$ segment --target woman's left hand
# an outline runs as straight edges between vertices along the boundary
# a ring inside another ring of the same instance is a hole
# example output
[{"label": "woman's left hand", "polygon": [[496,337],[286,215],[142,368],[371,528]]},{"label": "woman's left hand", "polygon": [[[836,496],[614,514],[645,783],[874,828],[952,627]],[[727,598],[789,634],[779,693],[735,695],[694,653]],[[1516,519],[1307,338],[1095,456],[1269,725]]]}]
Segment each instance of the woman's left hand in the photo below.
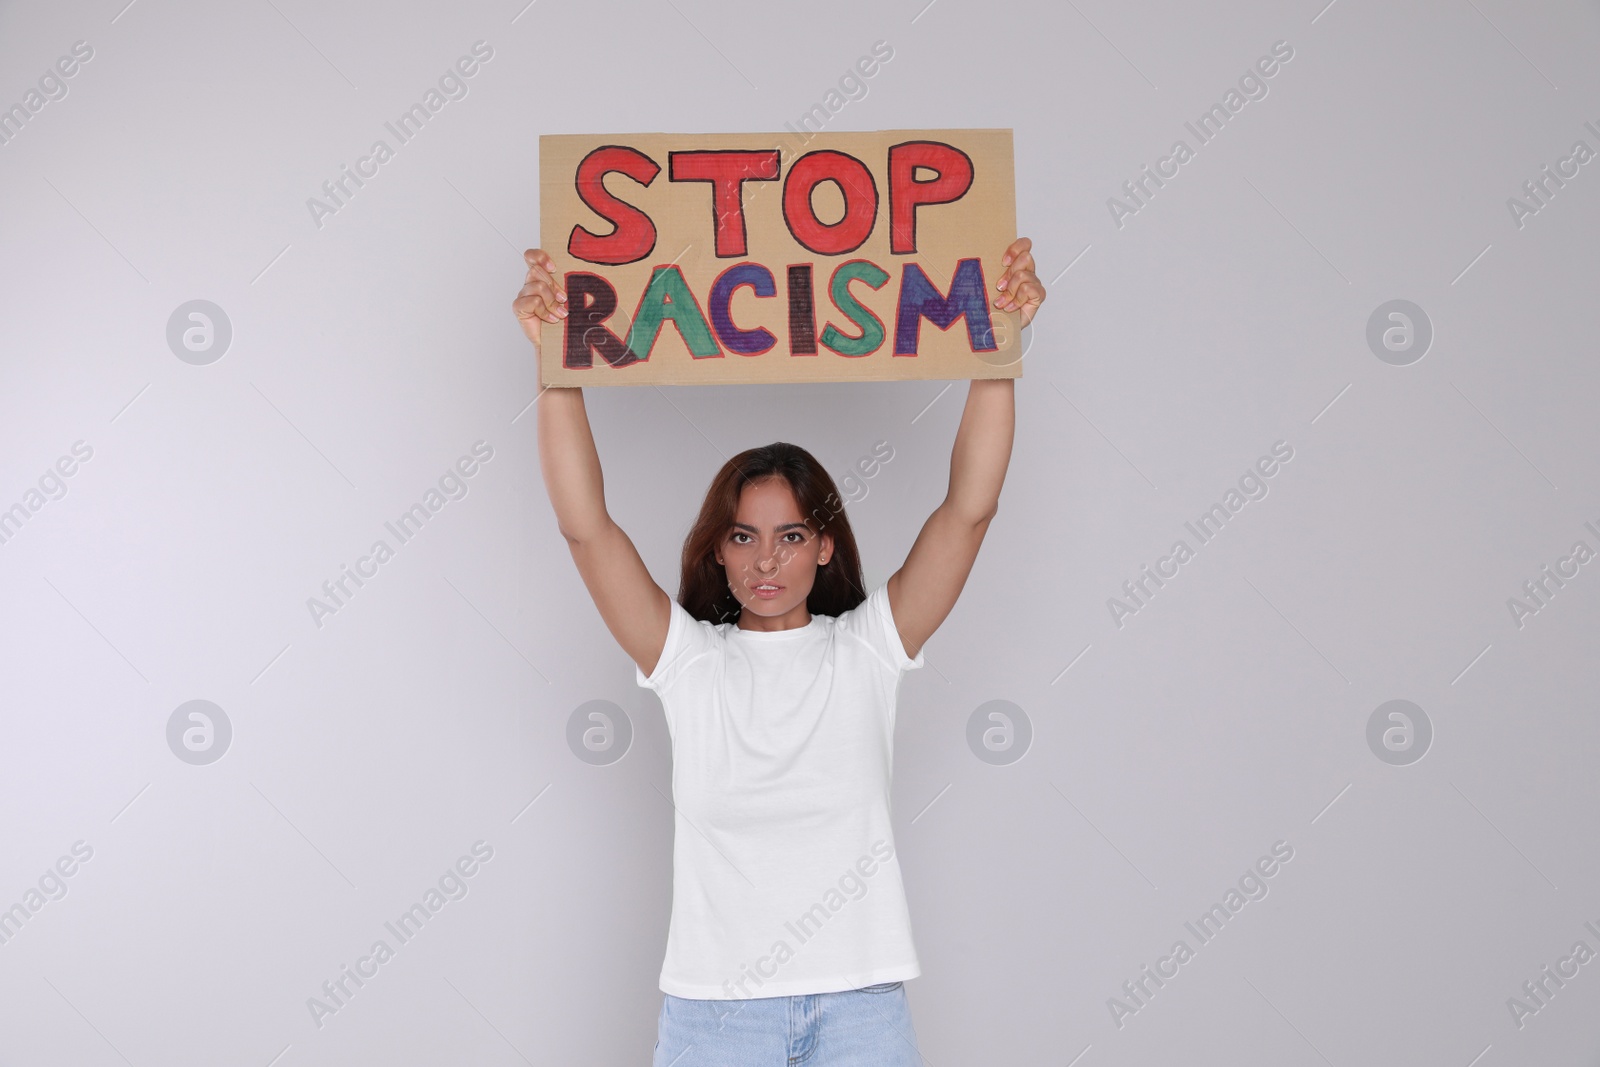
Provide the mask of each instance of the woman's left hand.
[{"label": "woman's left hand", "polygon": [[1021,326],[1028,325],[1046,296],[1046,291],[1034,271],[1034,260],[1031,254],[1031,240],[1024,237],[1016,240],[1008,247],[1001,260],[1004,271],[996,284],[997,294],[994,305],[1004,310],[1022,310]]}]

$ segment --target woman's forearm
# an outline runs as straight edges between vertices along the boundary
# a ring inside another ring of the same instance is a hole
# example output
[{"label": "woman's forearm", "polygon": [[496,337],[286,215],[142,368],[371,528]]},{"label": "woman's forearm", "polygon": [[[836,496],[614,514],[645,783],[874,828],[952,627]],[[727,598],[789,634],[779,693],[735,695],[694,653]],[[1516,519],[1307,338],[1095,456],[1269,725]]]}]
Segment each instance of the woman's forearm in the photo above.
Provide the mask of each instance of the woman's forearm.
[{"label": "woman's forearm", "polygon": [[[1015,378],[971,379],[966,404],[953,449],[949,490],[942,506],[976,523],[986,521],[996,513],[1013,443],[1015,418],[1014,398]],[[996,307],[1020,313],[1019,327],[1027,326],[1047,295],[1034,270],[1031,239],[1019,238],[1008,246],[1001,260],[1006,269],[996,284],[996,295],[991,293]]]},{"label": "woman's forearm", "polygon": [[548,387],[540,395],[537,402],[537,433],[541,470],[561,534],[569,541],[581,541],[593,535],[611,521],[605,507],[602,469],[587,417],[582,388]]},{"label": "woman's forearm", "polygon": [[997,509],[1013,443],[1015,418],[1013,378],[971,379],[966,404],[953,446],[949,487],[944,506],[975,522],[990,518]]}]

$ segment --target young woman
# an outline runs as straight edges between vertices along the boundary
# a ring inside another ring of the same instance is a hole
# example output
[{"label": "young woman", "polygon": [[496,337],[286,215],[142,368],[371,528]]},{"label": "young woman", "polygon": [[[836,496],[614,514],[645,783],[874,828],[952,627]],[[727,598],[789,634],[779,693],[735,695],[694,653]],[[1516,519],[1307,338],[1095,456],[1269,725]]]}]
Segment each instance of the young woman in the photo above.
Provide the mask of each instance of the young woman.
[{"label": "young woman", "polygon": [[[923,666],[922,647],[954,607],[997,507],[1014,437],[1014,379],[971,380],[953,451],[947,496],[926,522],[900,570],[869,594],[849,522],[832,479],[806,450],[783,442],[741,452],[718,471],[683,547],[678,600],[657,586],[629,538],[606,513],[601,468],[579,388],[548,388],[537,398],[540,465],[559,528],[606,626],[637,666],[636,682],[658,693],[671,736],[675,817],[673,896],[653,1067],[897,1067],[921,1062],[902,981],[920,975],[889,817],[895,701],[903,671]],[[514,310],[536,348],[541,321],[560,322],[567,303],[550,256],[534,248]],[[1030,321],[1045,296],[1026,237],[1006,249],[993,303]]]}]

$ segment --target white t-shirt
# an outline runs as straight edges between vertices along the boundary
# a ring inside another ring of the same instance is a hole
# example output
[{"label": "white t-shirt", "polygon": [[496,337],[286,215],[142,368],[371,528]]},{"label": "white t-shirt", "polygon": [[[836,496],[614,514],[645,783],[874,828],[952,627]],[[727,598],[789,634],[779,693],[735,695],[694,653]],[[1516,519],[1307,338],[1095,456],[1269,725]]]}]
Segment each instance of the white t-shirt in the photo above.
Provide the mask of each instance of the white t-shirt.
[{"label": "white t-shirt", "polygon": [[672,741],[675,818],[672,910],[660,989],[674,996],[699,999],[737,999],[835,992],[920,975],[889,817],[896,698],[903,671],[923,667],[923,655],[907,657],[891,615],[886,584],[839,617],[813,615],[808,626],[777,632],[757,632],[696,620],[674,599],[666,645],[651,677],[636,668],[637,684],[658,692]]}]

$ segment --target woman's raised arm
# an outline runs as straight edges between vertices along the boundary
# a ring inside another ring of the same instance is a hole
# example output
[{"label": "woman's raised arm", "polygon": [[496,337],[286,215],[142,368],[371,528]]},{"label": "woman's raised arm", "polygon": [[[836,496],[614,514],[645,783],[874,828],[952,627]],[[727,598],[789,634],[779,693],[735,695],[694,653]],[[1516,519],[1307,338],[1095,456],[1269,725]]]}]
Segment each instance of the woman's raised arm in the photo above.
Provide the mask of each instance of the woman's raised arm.
[{"label": "woman's raised arm", "polygon": [[[1014,436],[1014,378],[970,380],[966,404],[953,447],[947,496],[927,520],[901,568],[886,583],[892,616],[907,655],[914,658],[953,608],[966,581],[996,510],[1009,462]],[[1009,267],[997,282],[996,307],[1022,311],[1022,325],[1028,325],[1046,295],[1033,270],[1030,239],[1020,238],[1008,248],[1001,261]]]},{"label": "woman's raised arm", "polygon": [[[537,397],[538,442],[541,470],[561,535],[567,542],[582,579],[612,635],[646,675],[652,674],[665,644],[670,622],[670,597],[656,584],[631,540],[610,517],[605,505],[602,469],[588,419],[581,388],[546,387]],[[524,286],[512,306],[538,357],[540,321],[559,322],[565,314],[566,295],[555,280],[555,263],[540,249],[524,252],[529,269]]]}]

